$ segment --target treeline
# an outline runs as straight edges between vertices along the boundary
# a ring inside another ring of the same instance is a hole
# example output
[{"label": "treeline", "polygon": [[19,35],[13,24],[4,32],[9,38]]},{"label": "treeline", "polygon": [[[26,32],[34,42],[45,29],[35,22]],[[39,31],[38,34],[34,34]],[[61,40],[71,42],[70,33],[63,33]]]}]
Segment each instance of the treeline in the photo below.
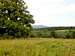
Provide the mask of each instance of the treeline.
[{"label": "treeline", "polygon": [[11,30],[6,28],[0,27],[0,39],[8,39],[21,38],[66,38],[64,39],[69,38],[67,39],[75,38],[75,27],[53,27],[43,28],[31,29],[32,30],[28,32],[28,30],[26,33],[24,32],[25,33],[21,32],[17,33],[17,30],[13,30],[15,29]]},{"label": "treeline", "polygon": [[75,27],[65,27],[67,26],[63,27],[58,27],[60,26],[56,27],[52,27],[42,28],[37,28],[33,30],[45,30],[43,29],[52,30],[62,30],[71,29],[75,29]]},{"label": "treeline", "polygon": [[48,28],[43,28],[33,29],[31,32],[30,37],[35,37],[36,39],[36,37],[49,38],[75,38],[75,27],[50,27]]}]

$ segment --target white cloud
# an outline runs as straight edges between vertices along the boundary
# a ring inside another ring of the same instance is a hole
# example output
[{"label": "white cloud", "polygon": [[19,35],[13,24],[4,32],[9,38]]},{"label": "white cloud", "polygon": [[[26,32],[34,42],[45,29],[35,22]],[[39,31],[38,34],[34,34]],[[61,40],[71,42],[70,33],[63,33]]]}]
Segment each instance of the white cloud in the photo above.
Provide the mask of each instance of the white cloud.
[{"label": "white cloud", "polygon": [[49,21],[47,20],[51,21],[49,20],[50,16],[54,16],[53,17],[57,15],[58,17],[58,15],[62,15],[63,13],[63,6],[64,8],[63,4],[64,4],[63,0],[31,0],[33,1],[29,0],[26,0],[27,4],[28,2],[29,9],[34,16],[34,18],[36,21],[36,23],[38,19],[39,20],[43,19],[47,21]]},{"label": "white cloud", "polygon": [[66,13],[71,12],[75,12],[75,4],[68,4],[70,5],[65,5],[64,10],[65,8],[65,12],[68,12]]},{"label": "white cloud", "polygon": [[63,0],[25,0],[27,3],[29,8],[28,9],[31,13],[32,15],[33,13],[34,17],[36,23],[34,24],[39,24],[51,26],[67,26],[65,25],[69,26],[73,25],[74,27],[75,23],[74,21],[75,21],[74,17],[75,19],[75,4],[74,3],[72,4],[73,3],[69,4],[67,3]]},{"label": "white cloud", "polygon": [[64,16],[65,18],[71,21],[71,24],[72,22],[75,26],[75,23],[74,23],[70,20],[74,20],[75,21],[75,4],[73,3],[69,3],[71,4],[66,4],[64,8],[64,13],[65,11]]}]

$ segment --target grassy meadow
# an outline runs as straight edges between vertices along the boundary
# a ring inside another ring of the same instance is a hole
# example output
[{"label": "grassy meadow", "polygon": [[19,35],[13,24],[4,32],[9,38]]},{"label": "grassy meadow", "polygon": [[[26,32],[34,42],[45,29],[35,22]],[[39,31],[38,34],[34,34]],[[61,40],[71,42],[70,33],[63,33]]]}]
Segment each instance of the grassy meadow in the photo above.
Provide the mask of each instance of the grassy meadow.
[{"label": "grassy meadow", "polygon": [[75,56],[75,39],[56,39],[42,38],[38,38],[32,39],[34,38],[30,39],[22,39],[8,40],[0,40],[0,56]]}]

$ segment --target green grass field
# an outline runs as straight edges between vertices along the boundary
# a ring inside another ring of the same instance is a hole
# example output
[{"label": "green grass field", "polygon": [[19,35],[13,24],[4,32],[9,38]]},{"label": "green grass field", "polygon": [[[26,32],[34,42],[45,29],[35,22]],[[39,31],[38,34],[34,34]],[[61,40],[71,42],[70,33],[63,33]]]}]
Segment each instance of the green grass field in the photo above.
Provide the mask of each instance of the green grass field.
[{"label": "green grass field", "polygon": [[37,38],[35,39],[24,39],[26,40],[22,39],[10,40],[0,40],[0,56],[75,56],[75,39],[56,39],[42,38]]}]

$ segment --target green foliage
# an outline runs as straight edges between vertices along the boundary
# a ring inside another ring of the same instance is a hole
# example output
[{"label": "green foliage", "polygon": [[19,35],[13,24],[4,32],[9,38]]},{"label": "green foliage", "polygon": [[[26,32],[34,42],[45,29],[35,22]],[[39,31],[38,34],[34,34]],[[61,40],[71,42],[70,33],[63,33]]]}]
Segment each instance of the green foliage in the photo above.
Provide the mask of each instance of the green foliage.
[{"label": "green foliage", "polygon": [[36,39],[36,37],[47,38],[62,38],[67,39],[65,38],[69,39],[73,38],[71,39],[75,38],[75,29],[64,29],[62,30],[58,29],[58,30],[51,28],[53,29],[43,28],[45,29],[41,28],[43,29],[34,29],[32,30],[30,35],[31,37],[35,37]]},{"label": "green foliage", "polygon": [[[27,7],[28,8],[26,4],[23,0],[0,0],[0,27],[3,27],[1,28],[5,27],[7,29],[3,32],[5,33],[3,34],[8,33],[8,35],[17,37],[26,36],[24,35],[29,34],[30,31],[32,27],[31,28],[31,23],[34,23],[33,16],[29,13],[31,12],[27,11]],[[0,32],[1,32],[1,31],[0,30]]]},{"label": "green foliage", "polygon": [[51,37],[56,38],[57,38],[56,35],[56,34],[55,30],[53,30],[49,33],[51,33]]}]

